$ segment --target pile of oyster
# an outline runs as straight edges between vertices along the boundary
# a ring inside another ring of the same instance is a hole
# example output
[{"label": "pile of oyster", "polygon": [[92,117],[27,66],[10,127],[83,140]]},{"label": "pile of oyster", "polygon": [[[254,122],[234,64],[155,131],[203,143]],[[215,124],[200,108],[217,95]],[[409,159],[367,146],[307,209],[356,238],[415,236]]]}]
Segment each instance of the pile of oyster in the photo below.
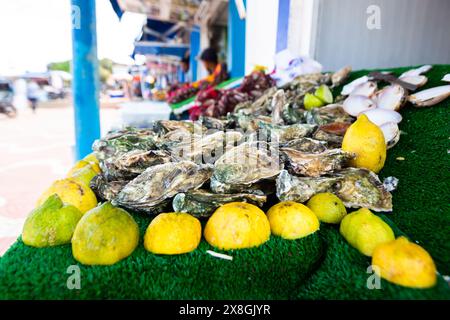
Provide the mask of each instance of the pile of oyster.
[{"label": "pile of oyster", "polygon": [[[341,146],[344,133],[360,112],[364,112],[378,125],[394,126],[393,136],[386,140],[390,147],[398,140],[399,133],[395,129],[401,118],[397,111],[406,99],[405,90],[400,84],[393,84],[378,91],[375,79],[368,77],[356,80],[344,87],[341,98],[342,104],[337,103],[310,110],[303,109],[303,96],[324,84],[333,87],[340,86],[350,72],[350,68],[346,67],[333,74],[312,74],[300,76],[281,88],[270,87],[257,101],[239,103],[233,112],[222,118],[202,117],[196,121],[184,121],[162,120],[154,122],[151,128],[145,129],[128,128],[111,133],[94,143],[93,149],[100,162],[102,172],[92,180],[91,187],[100,199],[112,201],[116,205],[135,211],[153,214],[168,210],[187,212],[196,216],[207,217],[223,204],[235,201],[245,201],[262,207],[269,197],[282,201],[289,200],[304,202],[319,192],[332,192],[340,198],[346,206],[354,208],[365,207],[375,211],[392,211],[392,200],[390,184],[383,184],[375,173],[362,169],[349,167],[349,162],[355,155],[342,150]],[[421,70],[402,76],[399,81],[421,84],[424,80]],[[409,97],[410,102],[422,96],[420,92]],[[378,119],[386,119],[385,111],[392,112],[385,123]]]}]

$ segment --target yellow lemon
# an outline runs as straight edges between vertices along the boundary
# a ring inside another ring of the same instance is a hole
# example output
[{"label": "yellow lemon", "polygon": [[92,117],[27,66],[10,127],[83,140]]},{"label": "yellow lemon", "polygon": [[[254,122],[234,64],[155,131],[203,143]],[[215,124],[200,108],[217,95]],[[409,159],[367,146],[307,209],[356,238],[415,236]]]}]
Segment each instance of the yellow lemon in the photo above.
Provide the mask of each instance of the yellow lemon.
[{"label": "yellow lemon", "polygon": [[314,212],[304,205],[293,201],[284,201],[272,206],[267,213],[272,233],[283,238],[292,240],[305,237],[317,231],[320,225],[319,221]]},{"label": "yellow lemon", "polygon": [[87,186],[83,183],[81,183],[71,178],[65,178],[67,179],[58,180],[53,183],[40,197],[37,202],[37,206],[41,205],[46,201],[48,197],[54,194],[58,195],[64,203],[70,204],[74,206],[84,213],[93,208],[97,205],[97,200],[95,195],[93,191]]},{"label": "yellow lemon", "polygon": [[[400,237],[395,240],[387,243],[382,244],[376,247],[373,253],[372,260],[372,265],[378,267],[378,271],[380,272],[380,276],[390,282],[407,287],[420,288],[428,288],[434,286],[437,280],[435,265],[430,255],[423,248],[416,244],[408,241],[405,237]],[[377,272],[377,268],[373,269]]]},{"label": "yellow lemon", "polygon": [[320,221],[327,223],[338,224],[344,218],[347,213],[346,209],[344,205],[340,199],[335,195],[331,193],[318,193],[311,198],[307,203],[307,207],[313,211]]},{"label": "yellow lemon", "polygon": [[54,194],[47,199],[43,204],[32,211],[27,218],[24,224],[22,235],[23,242],[27,245],[35,247],[46,247],[70,243],[74,231],[77,224],[83,215],[84,214],[75,207],[71,205],[65,205],[58,196],[59,195]]},{"label": "yellow lemon", "polygon": [[86,186],[90,186],[90,181],[98,174],[90,165],[81,168],[71,174],[70,178],[72,178],[76,181],[85,184]]},{"label": "yellow lemon", "polygon": [[89,162],[84,160],[80,160],[75,163],[75,164],[69,171],[67,175],[67,177],[71,177],[74,173],[78,171],[78,170],[87,166],[90,166],[97,174],[102,172],[97,162]]},{"label": "yellow lemon", "polygon": [[74,258],[82,264],[93,265],[111,265],[129,256],[135,249],[139,242],[139,229],[137,224],[129,213],[122,209],[113,206],[109,201],[86,213],[81,219],[76,227],[72,240],[72,251]]},{"label": "yellow lemon", "polygon": [[162,213],[153,219],[146,231],[144,238],[144,245],[147,251],[157,254],[181,254],[193,251],[198,247],[201,239],[201,225],[198,219],[187,213],[171,212],[173,213]]},{"label": "yellow lemon", "polygon": [[387,223],[366,208],[362,208],[347,215],[342,219],[340,227],[340,234],[346,239],[349,244],[359,250],[363,254],[371,257],[374,250],[378,245],[391,241],[395,239],[394,233]]},{"label": "yellow lemon", "polygon": [[209,219],[205,227],[204,234],[206,241],[211,245],[220,249],[228,250],[255,247],[265,243],[270,237],[270,224],[264,212],[256,206],[248,203],[240,202],[231,202],[219,207]]},{"label": "yellow lemon", "polygon": [[382,169],[384,165],[386,157],[386,145],[383,133],[379,127],[371,122],[366,115],[362,114],[358,118],[347,130],[344,136],[342,144],[342,150],[355,153],[356,157],[350,162],[351,166],[368,169],[376,173]]}]

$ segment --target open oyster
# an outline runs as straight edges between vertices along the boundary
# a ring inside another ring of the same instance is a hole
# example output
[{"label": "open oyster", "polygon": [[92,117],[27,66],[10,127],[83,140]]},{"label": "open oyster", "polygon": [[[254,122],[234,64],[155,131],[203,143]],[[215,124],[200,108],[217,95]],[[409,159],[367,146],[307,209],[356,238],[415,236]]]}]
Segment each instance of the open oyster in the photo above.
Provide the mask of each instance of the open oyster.
[{"label": "open oyster", "polygon": [[173,210],[177,212],[186,212],[198,217],[209,217],[217,208],[226,203],[239,201],[240,202],[247,202],[261,207],[266,201],[266,196],[263,194],[251,194],[247,193],[229,194],[219,194],[213,193],[200,189],[184,193],[180,193],[175,196],[172,203]]},{"label": "open oyster", "polygon": [[229,150],[215,162],[213,175],[211,179],[211,189],[217,193],[226,193],[229,191],[244,188],[264,179],[269,179],[275,177],[279,173],[282,168],[278,151],[266,142],[246,142]]},{"label": "open oyster", "polygon": [[320,126],[314,133],[312,137],[317,140],[326,141],[330,147],[340,148],[346,131],[351,124],[349,123],[336,122]]},{"label": "open oyster", "polygon": [[212,172],[212,167],[208,165],[198,165],[190,161],[182,161],[178,162],[173,162],[162,164],[147,168],[143,173],[130,182],[124,187],[113,201],[113,204],[122,206],[129,209],[151,213],[157,213],[166,202],[177,194],[200,188],[211,176]]},{"label": "open oyster", "polygon": [[354,158],[354,154],[346,152],[341,149],[333,149],[327,150],[321,153],[307,153],[289,148],[282,148],[281,150],[286,158],[287,166],[291,173],[307,176],[316,177],[329,173],[336,170],[339,170],[347,164],[350,159]]}]

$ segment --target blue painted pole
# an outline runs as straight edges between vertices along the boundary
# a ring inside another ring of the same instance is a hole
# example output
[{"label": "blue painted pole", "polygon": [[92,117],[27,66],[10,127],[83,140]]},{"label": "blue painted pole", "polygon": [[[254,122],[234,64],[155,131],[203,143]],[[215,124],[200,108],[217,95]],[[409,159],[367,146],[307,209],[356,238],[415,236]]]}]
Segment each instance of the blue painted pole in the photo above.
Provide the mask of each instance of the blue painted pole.
[{"label": "blue painted pole", "polygon": [[73,55],[72,68],[73,78],[72,82],[75,125],[75,156],[77,160],[81,159],[92,151],[91,147],[94,140],[100,137],[99,102],[99,76],[97,52],[96,23],[95,0],[71,0],[72,8],[72,39]]},{"label": "blue painted pole", "polygon": [[277,35],[276,52],[282,51],[287,48],[288,44],[288,26],[289,22],[290,4],[290,0],[279,0],[278,15],[277,31]]},{"label": "blue painted pole", "polygon": [[191,31],[190,36],[190,68],[189,73],[190,71],[190,77],[192,82],[197,81],[197,77],[198,65],[197,56],[199,55],[200,47],[200,29],[198,26],[194,26]]},{"label": "blue painted pole", "polygon": [[[230,78],[241,77],[245,75],[245,46],[246,24],[245,19],[241,19],[238,12],[235,0],[229,0],[228,27],[228,67],[230,71]],[[244,5],[247,3],[244,1]]]}]

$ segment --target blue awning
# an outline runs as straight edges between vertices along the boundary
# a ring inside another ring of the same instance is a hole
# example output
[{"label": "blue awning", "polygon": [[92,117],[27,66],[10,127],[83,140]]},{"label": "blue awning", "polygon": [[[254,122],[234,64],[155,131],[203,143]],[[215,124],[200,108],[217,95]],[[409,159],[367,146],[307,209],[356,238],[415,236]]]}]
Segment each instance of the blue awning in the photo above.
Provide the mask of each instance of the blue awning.
[{"label": "blue awning", "polygon": [[118,0],[110,0],[111,6],[112,4],[113,9],[118,17],[119,19],[120,20],[124,12],[118,3]]},{"label": "blue awning", "polygon": [[161,42],[151,41],[140,41],[135,43],[135,47],[134,54],[140,54],[144,55],[148,54],[155,55],[168,55],[177,56],[183,58],[188,50],[190,45],[184,44],[173,44]]}]

